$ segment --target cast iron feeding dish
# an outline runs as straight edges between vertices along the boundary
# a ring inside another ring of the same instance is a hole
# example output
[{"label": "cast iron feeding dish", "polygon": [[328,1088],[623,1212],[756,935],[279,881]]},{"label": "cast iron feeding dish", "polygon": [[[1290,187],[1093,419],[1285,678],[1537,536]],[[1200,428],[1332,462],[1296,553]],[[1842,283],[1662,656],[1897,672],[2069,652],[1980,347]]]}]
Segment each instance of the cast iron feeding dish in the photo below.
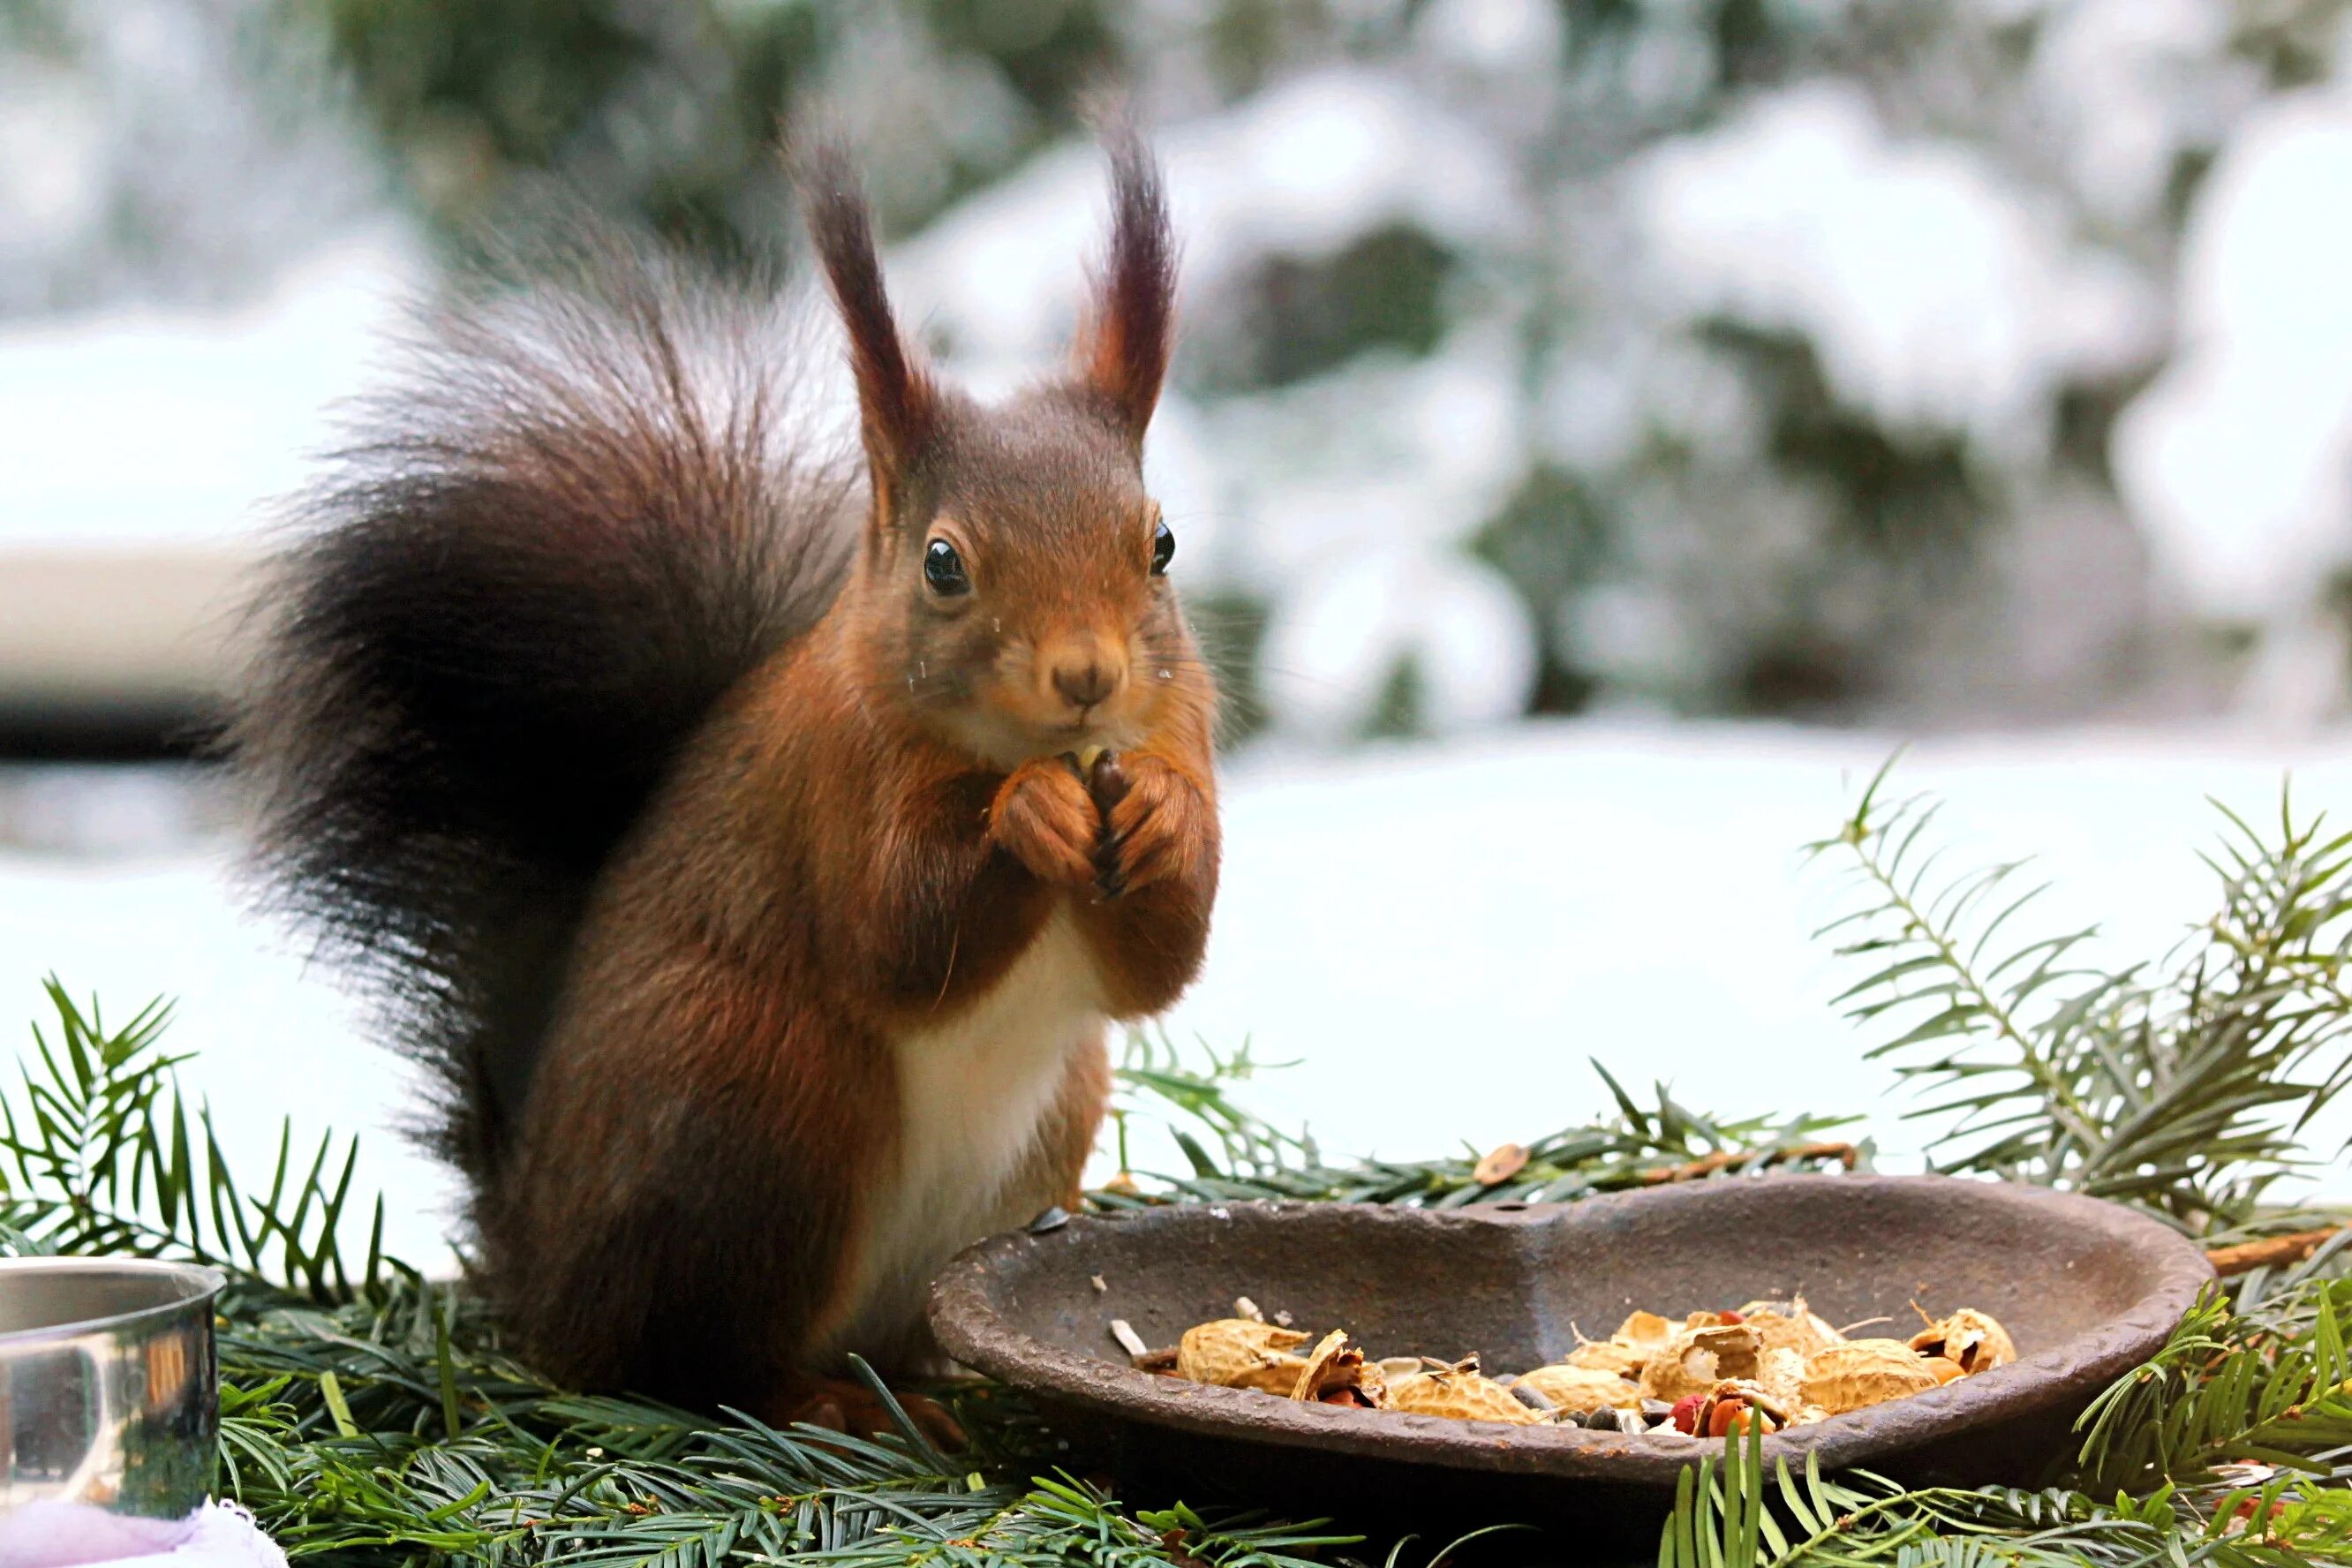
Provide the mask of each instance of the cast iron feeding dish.
[{"label": "cast iron feeding dish", "polygon": [[1825,1471],[1857,1466],[1914,1481],[2030,1482],[2067,1447],[2072,1421],[2103,1387],[2159,1348],[2212,1273],[2196,1245],[2152,1219],[2095,1199],[1948,1177],[1790,1176],[1706,1181],[1554,1205],[1427,1210],[1330,1204],[1192,1205],[1076,1219],[1043,1235],[1002,1235],[963,1252],[935,1284],[929,1316],[942,1345],[961,1363],[1034,1395],[1087,1462],[1107,1466],[1130,1500],[1176,1493],[1193,1500],[1413,1519],[1475,1508],[1481,1519],[1619,1521],[1637,1535],[1653,1527],[1681,1469],[1721,1441],[1496,1425],[1299,1403],[1134,1371],[1108,1326],[1123,1318],[1152,1346],[1172,1345],[1188,1325],[1229,1314],[1238,1295],[1314,1332],[1344,1327],[1373,1355],[1480,1353],[1493,1373],[1522,1371],[1565,1355],[1583,1335],[1604,1339],[1637,1306],[1670,1315],[1798,1293],[1833,1324],[1887,1320],[1855,1333],[1907,1337],[1921,1325],[1912,1301],[1937,1315],[1966,1305],[1993,1313],[2012,1333],[2019,1361],[1926,1393],[1768,1437],[1765,1457],[1817,1455]]}]

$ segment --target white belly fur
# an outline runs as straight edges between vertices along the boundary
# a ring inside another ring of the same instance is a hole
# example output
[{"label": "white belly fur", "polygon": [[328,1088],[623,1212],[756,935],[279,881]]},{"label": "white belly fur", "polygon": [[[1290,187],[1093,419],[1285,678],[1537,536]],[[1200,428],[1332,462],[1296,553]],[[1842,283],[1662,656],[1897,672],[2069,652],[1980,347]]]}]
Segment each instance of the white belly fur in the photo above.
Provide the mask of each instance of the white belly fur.
[{"label": "white belly fur", "polygon": [[873,1194],[866,1223],[856,1302],[839,1335],[839,1348],[895,1360],[919,1328],[929,1284],[955,1251],[989,1234],[1027,1221],[1050,1196],[1013,1190],[1012,1183],[1034,1148],[1075,1049],[1095,1037],[1105,1021],[1100,985],[1084,942],[1068,910],[1056,912],[994,988],[950,1020],[913,1031],[893,1042],[900,1100],[899,1156],[894,1179]]}]

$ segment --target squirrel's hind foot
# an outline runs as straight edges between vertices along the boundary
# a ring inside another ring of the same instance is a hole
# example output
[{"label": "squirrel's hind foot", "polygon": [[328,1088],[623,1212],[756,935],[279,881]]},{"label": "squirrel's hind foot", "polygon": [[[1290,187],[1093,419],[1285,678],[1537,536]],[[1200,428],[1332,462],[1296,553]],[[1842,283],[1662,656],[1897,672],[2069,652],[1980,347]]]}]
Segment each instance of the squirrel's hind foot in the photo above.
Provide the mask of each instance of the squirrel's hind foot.
[{"label": "squirrel's hind foot", "polygon": [[[870,1385],[850,1377],[819,1377],[794,1384],[773,1401],[764,1416],[782,1423],[818,1426],[850,1436],[871,1438],[899,1434],[899,1426],[887,1405]],[[958,1452],[969,1446],[969,1437],[952,1414],[936,1399],[910,1390],[893,1389],[892,1395],[920,1434],[934,1447],[944,1452]]]}]

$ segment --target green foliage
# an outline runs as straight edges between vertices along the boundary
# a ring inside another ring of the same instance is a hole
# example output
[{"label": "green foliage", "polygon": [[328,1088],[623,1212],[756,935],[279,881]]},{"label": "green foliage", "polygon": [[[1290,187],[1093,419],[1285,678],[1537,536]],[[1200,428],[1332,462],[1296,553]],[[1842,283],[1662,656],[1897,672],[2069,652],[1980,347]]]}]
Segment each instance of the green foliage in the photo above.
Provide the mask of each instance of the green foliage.
[{"label": "green foliage", "polygon": [[2048,1184],[2143,1205],[2196,1230],[2242,1224],[2256,1215],[2264,1190],[2305,1161],[2296,1136],[2352,1075],[2342,969],[2352,946],[2352,835],[2326,835],[2321,816],[2300,821],[2284,796],[2275,839],[2267,839],[2234,814],[2211,864],[2221,881],[2218,912],[2165,959],[2105,972],[2084,959],[2095,927],[2017,941],[2007,934],[2045,887],[2019,884],[2020,861],[1958,876],[1939,872],[1931,802],[1884,800],[1882,769],[1839,834],[1811,849],[1847,854],[1860,907],[1820,932],[1868,972],[1842,995],[1856,1022],[1895,1033],[1871,1051],[1940,1098],[1916,1114],[1955,1121],[1941,1139],[1936,1169]]},{"label": "green foliage", "polygon": [[[1475,1173],[1482,1151],[1417,1162],[1327,1159],[1311,1138],[1275,1129],[1234,1102],[1229,1089],[1260,1068],[1244,1049],[1228,1058],[1203,1047],[1204,1068],[1187,1067],[1184,1055],[1164,1041],[1138,1037],[1118,1076],[1129,1100],[1113,1112],[1124,1166],[1128,1121],[1155,1103],[1177,1116],[1170,1128],[1191,1169],[1155,1178],[1150,1193],[1119,1185],[1090,1194],[1101,1206],[1122,1207],[1172,1201],[1224,1202],[1261,1199],[1393,1204],[1441,1208],[1491,1202],[1558,1202],[1654,1184],[1693,1161],[1725,1155],[1725,1173],[1748,1173],[1769,1165],[1819,1163],[1848,1147],[1822,1141],[1854,1119],[1832,1117],[1717,1119],[1681,1106],[1663,1082],[1654,1086],[1653,1103],[1643,1107],[1597,1060],[1593,1065],[1616,1102],[1614,1113],[1533,1141],[1525,1165],[1505,1181],[1486,1183]],[[1857,1163],[1869,1156],[1866,1142],[1852,1150]]]},{"label": "green foliage", "polygon": [[[2019,882],[2020,862],[1957,876],[1939,872],[1932,802],[1885,799],[1883,768],[1837,835],[1810,847],[1816,856],[1843,856],[1858,907],[1822,931],[1865,972],[1841,997],[1857,1022],[1887,1035],[1874,1049],[1932,1099],[1918,1113],[1942,1124],[1934,1169],[2067,1188],[2138,1205],[2215,1244],[2294,1229],[2331,1217],[2263,1205],[2267,1189],[2310,1163],[2298,1137],[2347,1082],[2348,1008],[2340,975],[2352,942],[2352,836],[2331,835],[2284,799],[2269,837],[2225,808],[2223,842],[2208,860],[2220,881],[2217,912],[2168,955],[2112,971],[2091,963],[2091,928],[2021,939],[2008,933],[2045,889]],[[2084,1415],[2076,1463],[2047,1491],[1907,1491],[1867,1477],[1792,1479],[1784,1464],[1768,1479],[1756,1447],[1690,1474],[1661,1549],[1670,1568],[1822,1563],[2263,1563],[2352,1561],[2352,1287],[2342,1235],[2297,1266],[2255,1271],[2202,1300],[2158,1355],[2110,1387]]]},{"label": "green foliage", "polygon": [[338,1301],[381,1289],[383,1201],[377,1197],[364,1261],[354,1269],[347,1264],[341,1233],[356,1167],[357,1142],[323,1133],[303,1165],[287,1123],[267,1193],[255,1196],[239,1189],[205,1108],[191,1115],[172,1072],[186,1058],[167,1056],[158,1047],[170,1010],[156,1001],[115,1030],[105,1029],[95,1001],[85,1014],[53,977],[44,985],[57,1021],[54,1035],[33,1026],[34,1052],[21,1063],[18,1092],[0,1099],[0,1243],[10,1253],[169,1255],[283,1280],[314,1301]]},{"label": "green foliage", "polygon": [[[237,1186],[203,1112],[182,1100],[153,1005],[113,1029],[50,983],[55,1027],[37,1029],[17,1092],[0,1098],[0,1210],[16,1250],[121,1251],[203,1258],[231,1274],[222,1331],[224,1493],[246,1504],[298,1560],[705,1565],[761,1562],[1280,1568],[1355,1562],[1346,1526],[1189,1509],[1125,1507],[1107,1479],[1073,1476],[1062,1441],[1017,1395],[986,1384],[943,1391],[973,1441],[950,1458],[902,1416],[898,1436],[871,1442],[557,1389],[511,1356],[480,1302],[368,1248],[358,1266],[352,1145],[285,1137],[266,1193]],[[2089,966],[2084,933],[1998,948],[1994,939],[2032,895],[2004,892],[2011,870],[1938,884],[1917,802],[1881,810],[1881,775],[1827,852],[1847,853],[1868,896],[1837,939],[1869,972],[1849,998],[1910,1077],[1948,1091],[1937,1112],[1958,1116],[1941,1168],[2106,1192],[2218,1242],[2313,1225],[2324,1215],[2262,1206],[2259,1196],[2302,1159],[2294,1136],[2340,1088],[2346,843],[2284,811],[2273,838],[2233,817],[2221,855],[2221,913],[2166,961],[2110,974]],[[1659,1549],[1662,1568],[1966,1564],[2352,1564],[2352,1232],[2299,1262],[2252,1271],[2206,1298],[2152,1361],[2115,1383],[2084,1416],[2076,1458],[2042,1489],[1906,1489],[1878,1477],[1770,1464],[1752,1440],[1686,1470]],[[1507,1180],[1480,1182],[1477,1150],[1423,1162],[1340,1162],[1244,1110],[1232,1093],[1260,1064],[1139,1038],[1121,1073],[1118,1152],[1142,1119],[1165,1121],[1188,1169],[1161,1178],[1122,1177],[1094,1196],[1104,1206],[1272,1197],[1433,1205],[1544,1200],[1838,1157],[1831,1119],[1708,1118],[1658,1088],[1645,1104],[1610,1080],[1612,1113],[1535,1142]]]}]

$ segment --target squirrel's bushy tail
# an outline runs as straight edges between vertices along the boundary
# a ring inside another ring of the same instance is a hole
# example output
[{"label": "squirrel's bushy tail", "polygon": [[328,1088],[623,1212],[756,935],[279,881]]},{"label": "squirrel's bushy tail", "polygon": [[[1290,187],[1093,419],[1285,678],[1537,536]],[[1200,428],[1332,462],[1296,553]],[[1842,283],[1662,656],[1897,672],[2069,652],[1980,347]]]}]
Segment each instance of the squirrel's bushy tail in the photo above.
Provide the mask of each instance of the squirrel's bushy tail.
[{"label": "squirrel's bushy tail", "polygon": [[478,1184],[496,1168],[593,881],[685,739],[731,685],[823,615],[855,553],[857,471],[814,425],[800,381],[817,368],[772,290],[689,282],[677,263],[626,245],[597,239],[535,261],[529,287],[482,286],[427,312],[391,387],[362,403],[329,477],[297,504],[296,529],[257,604],[257,660],[229,745],[256,798],[264,900],[311,928],[328,959],[350,966],[376,994],[396,1047],[429,1066],[440,1084],[434,1139]]}]

